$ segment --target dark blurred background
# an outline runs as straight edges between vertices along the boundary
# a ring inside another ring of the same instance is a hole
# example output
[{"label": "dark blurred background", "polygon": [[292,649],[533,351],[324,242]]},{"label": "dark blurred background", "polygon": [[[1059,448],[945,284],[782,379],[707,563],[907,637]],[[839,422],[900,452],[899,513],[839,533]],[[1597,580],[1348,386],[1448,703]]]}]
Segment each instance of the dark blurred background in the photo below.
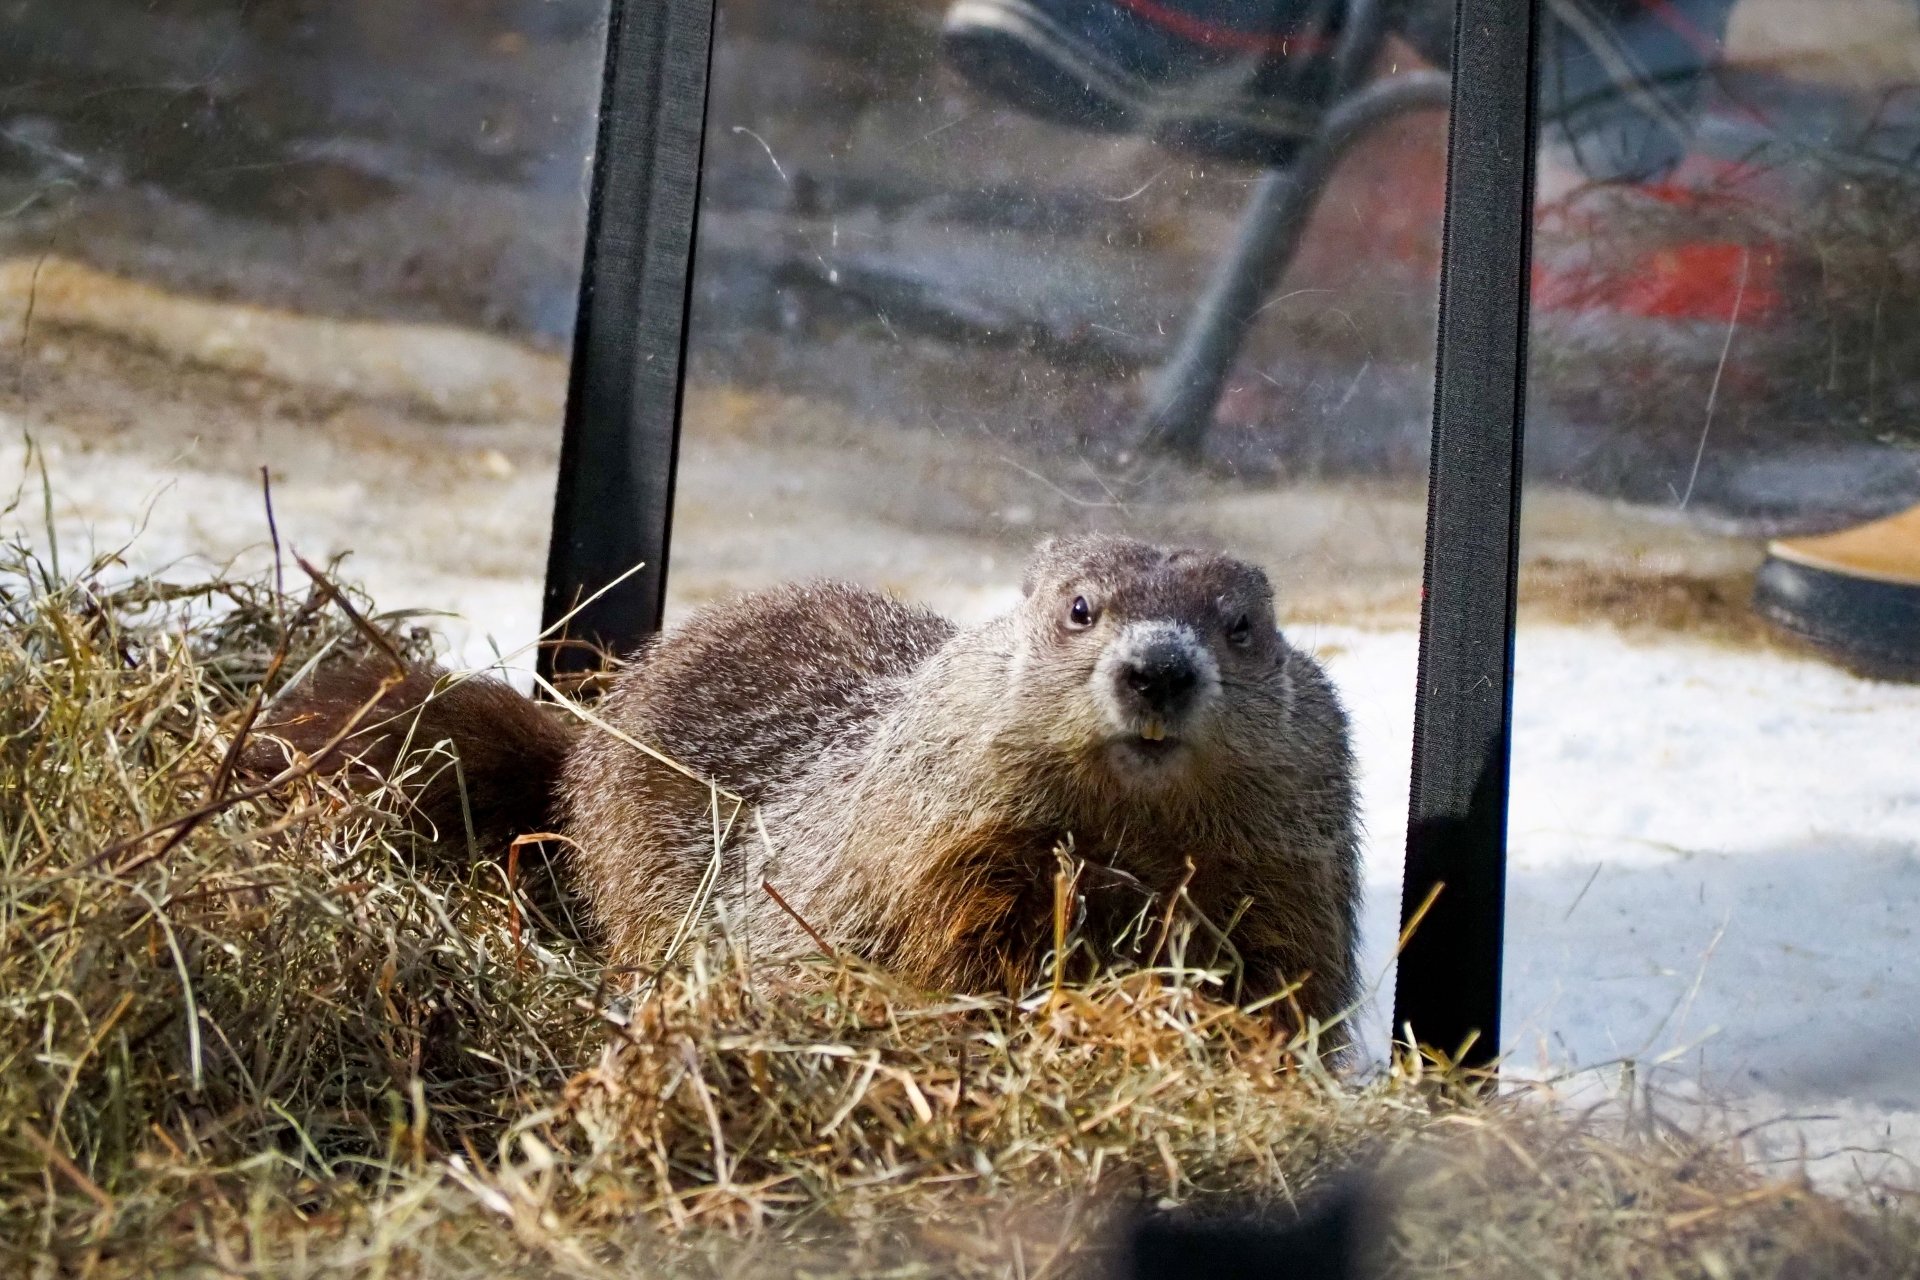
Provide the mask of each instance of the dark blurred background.
[{"label": "dark blurred background", "polygon": [[[68,256],[177,289],[330,315],[439,320],[506,333],[561,352],[571,327],[604,24],[601,0],[8,0],[0,81],[0,254]],[[1111,470],[1128,462],[1144,380],[1166,354],[1256,175],[1248,169],[1052,128],[975,98],[937,64],[934,0],[724,0],[720,3],[694,333],[696,377],[714,384],[805,394],[911,427],[970,432]],[[1536,476],[1752,532],[1819,527],[1894,508],[1920,494],[1920,199],[1920,29],[1910,0],[1850,0],[1843,15],[1786,0],[1743,0],[1687,162],[1658,187],[1585,184],[1551,145],[1543,165],[1530,466]],[[1264,313],[1218,408],[1207,465],[1244,480],[1423,475],[1445,124],[1432,115],[1398,121],[1361,147],[1330,183],[1297,262]],[[1393,44],[1383,74],[1418,64],[1410,47]]]}]

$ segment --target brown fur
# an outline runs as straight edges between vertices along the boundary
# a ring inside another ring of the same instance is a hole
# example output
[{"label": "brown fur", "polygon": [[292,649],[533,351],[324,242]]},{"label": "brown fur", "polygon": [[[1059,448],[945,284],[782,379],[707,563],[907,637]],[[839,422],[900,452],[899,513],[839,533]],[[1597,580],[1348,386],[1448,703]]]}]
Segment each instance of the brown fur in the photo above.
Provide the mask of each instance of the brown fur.
[{"label": "brown fur", "polygon": [[[1024,602],[1011,613],[966,631],[929,612],[840,583],[782,587],[703,609],[640,653],[596,713],[620,735],[586,731],[565,749],[565,731],[502,686],[474,679],[425,704],[414,740],[447,734],[458,746],[470,795],[488,818],[487,840],[557,822],[573,843],[572,868],[613,962],[651,969],[689,910],[718,851],[712,903],[737,935],[764,952],[807,952],[817,938],[932,986],[978,989],[1031,983],[1054,944],[1055,879],[1064,849],[1081,863],[1074,921],[1097,956],[1131,936],[1136,957],[1149,950],[1171,895],[1183,885],[1190,908],[1231,935],[1197,955],[1236,952],[1250,997],[1305,979],[1301,1007],[1324,1018],[1351,1001],[1358,881],[1352,769],[1344,716],[1322,670],[1274,629],[1269,586],[1259,570],[1222,556],[1088,536],[1044,544],[1027,567]],[[1196,662],[1203,692],[1170,743],[1151,742],[1116,673],[1163,639]],[[1067,620],[1076,597],[1096,604],[1088,626]],[[431,676],[418,673],[399,700],[418,699]],[[623,740],[624,736],[680,763],[693,778]],[[364,756],[376,769],[393,759],[385,747]],[[363,683],[330,696],[337,710]]]},{"label": "brown fur", "polygon": [[[407,796],[422,833],[451,846],[466,848],[468,822],[480,851],[504,856],[510,837],[534,829],[553,811],[554,782],[574,737],[569,726],[500,681],[484,678],[455,679],[436,669],[415,667],[400,674],[390,660],[375,656],[360,664],[324,667],[283,706],[269,707],[242,757],[242,768],[258,777],[270,775],[301,759],[325,752],[317,763],[320,772],[341,772],[372,787],[395,780]],[[356,730],[326,749],[350,724]],[[409,767],[395,769],[404,755]]]}]

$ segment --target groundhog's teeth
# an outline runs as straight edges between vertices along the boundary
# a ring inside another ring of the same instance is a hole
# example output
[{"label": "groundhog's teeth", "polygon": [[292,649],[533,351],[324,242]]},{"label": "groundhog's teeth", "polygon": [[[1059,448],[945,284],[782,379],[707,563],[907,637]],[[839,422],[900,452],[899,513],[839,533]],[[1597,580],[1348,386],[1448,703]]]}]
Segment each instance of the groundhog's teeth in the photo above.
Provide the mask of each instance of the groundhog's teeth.
[{"label": "groundhog's teeth", "polygon": [[1140,729],[1140,736],[1145,740],[1155,742],[1161,741],[1166,737],[1165,725],[1157,719],[1149,719],[1144,722]]}]

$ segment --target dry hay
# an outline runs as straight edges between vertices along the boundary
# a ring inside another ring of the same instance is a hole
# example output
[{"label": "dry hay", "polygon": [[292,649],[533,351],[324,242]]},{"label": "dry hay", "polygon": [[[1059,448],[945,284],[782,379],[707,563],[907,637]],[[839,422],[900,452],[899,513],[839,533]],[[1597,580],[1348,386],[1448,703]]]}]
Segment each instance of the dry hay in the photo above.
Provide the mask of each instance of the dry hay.
[{"label": "dry hay", "polygon": [[1578,1116],[1525,1095],[1487,1102],[1414,1058],[1366,1080],[1340,1074],[1263,1016],[1216,1003],[1208,977],[1172,969],[1035,992],[1022,1002],[922,994],[852,964],[754,962],[717,937],[636,993],[539,920],[496,862],[436,863],[406,835],[392,796],[358,796],[307,776],[251,791],[224,766],[259,700],[335,654],[424,641],[318,575],[295,593],[224,578],[168,585],[100,562],[67,576],[15,546],[0,563],[0,1272],[25,1275],[422,1276],[861,1274],[1030,1277],[1097,1272],[1117,1218],[1142,1204],[1295,1206],[1350,1170],[1369,1170],[1391,1216],[1381,1255],[1395,1274],[1731,1275],[1916,1274],[1920,1227],[1897,1193],[1843,1203],[1741,1164],[1736,1147],[1657,1122]]}]

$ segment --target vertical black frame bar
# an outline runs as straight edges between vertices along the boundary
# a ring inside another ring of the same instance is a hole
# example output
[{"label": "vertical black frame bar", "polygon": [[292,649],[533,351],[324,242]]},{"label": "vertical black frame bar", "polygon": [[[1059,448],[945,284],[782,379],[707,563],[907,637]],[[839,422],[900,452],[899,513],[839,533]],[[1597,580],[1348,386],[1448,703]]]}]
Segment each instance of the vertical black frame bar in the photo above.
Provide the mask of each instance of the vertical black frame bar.
[{"label": "vertical black frame bar", "polygon": [[1492,1064],[1498,1054],[1513,652],[1533,206],[1538,0],[1456,0],[1445,234],[1442,257],[1435,400],[1403,927],[1432,899],[1398,962],[1394,1032],[1478,1067]]},{"label": "vertical black frame bar", "polygon": [[658,628],[664,598],[715,0],[610,0],[607,49],[588,215],[587,236],[544,597],[543,627],[550,628],[585,599],[641,566],[574,616],[559,643],[541,647],[539,669],[547,676],[592,670],[600,664],[595,648],[622,651]]}]

